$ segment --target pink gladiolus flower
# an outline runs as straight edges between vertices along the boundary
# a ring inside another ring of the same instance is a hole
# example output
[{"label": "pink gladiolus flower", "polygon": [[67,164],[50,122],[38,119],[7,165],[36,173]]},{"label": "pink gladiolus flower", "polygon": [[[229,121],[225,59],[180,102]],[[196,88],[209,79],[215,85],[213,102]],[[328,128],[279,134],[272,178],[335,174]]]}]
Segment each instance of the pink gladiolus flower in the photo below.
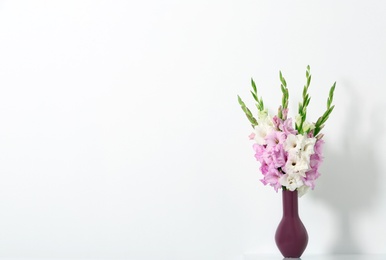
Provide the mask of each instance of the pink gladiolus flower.
[{"label": "pink gladiolus flower", "polygon": [[260,169],[261,173],[264,175],[266,175],[269,171],[269,167],[266,163],[262,163]]},{"label": "pink gladiolus flower", "polygon": [[318,169],[321,164],[323,160],[324,159],[320,156],[322,155],[316,154],[312,154],[310,157],[310,167],[313,169]]},{"label": "pink gladiolus flower", "polygon": [[277,168],[281,168],[285,166],[287,159],[287,152],[285,152],[283,146],[281,145],[275,148],[278,148],[273,151],[272,161],[275,167]]},{"label": "pink gladiolus flower", "polygon": [[320,175],[320,174],[317,170],[313,169],[311,169],[306,173],[306,177],[304,178],[303,179],[304,184],[312,188],[313,190],[315,187],[315,181]]},{"label": "pink gladiolus flower", "polygon": [[268,172],[265,174],[263,179],[261,180],[265,185],[268,184],[273,187],[276,191],[276,193],[281,186],[281,185],[279,181],[281,177],[283,174],[279,172],[279,170],[271,165],[271,166],[268,167]]},{"label": "pink gladiolus flower", "polygon": [[315,144],[314,150],[316,154],[320,155],[322,154],[322,150],[324,143],[325,142],[321,139],[318,139]]},{"label": "pink gladiolus flower", "polygon": [[292,120],[293,119],[289,118],[287,119],[283,122],[281,129],[280,127],[280,129],[287,135],[292,134],[297,135],[298,132],[293,128],[292,124]]},{"label": "pink gladiolus flower", "polygon": [[253,146],[253,148],[255,152],[255,158],[261,163],[265,162],[264,161],[265,146],[261,145],[255,143]]},{"label": "pink gladiolus flower", "polygon": [[272,132],[266,136],[267,147],[272,148],[275,150],[278,149],[283,145],[286,139],[286,135],[282,132],[278,131],[274,131]]},{"label": "pink gladiolus flower", "polygon": [[272,149],[266,149],[264,152],[262,157],[265,163],[269,165],[272,164],[273,160],[272,151],[273,153]]},{"label": "pink gladiolus flower", "polygon": [[277,129],[280,129],[281,123],[282,125],[282,120],[277,116],[275,115],[272,119],[274,127]]}]

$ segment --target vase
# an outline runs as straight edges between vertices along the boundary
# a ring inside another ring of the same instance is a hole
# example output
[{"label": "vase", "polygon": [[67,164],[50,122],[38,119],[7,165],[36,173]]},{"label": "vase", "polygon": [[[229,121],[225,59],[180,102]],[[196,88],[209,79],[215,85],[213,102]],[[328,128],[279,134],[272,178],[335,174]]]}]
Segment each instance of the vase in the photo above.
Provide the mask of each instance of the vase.
[{"label": "vase", "polygon": [[307,231],[300,218],[298,212],[298,192],[296,191],[283,190],[282,193],[283,215],[281,220],[277,228],[275,235],[275,241],[278,248],[282,254],[286,258],[298,258],[302,255],[306,248],[308,243],[308,236]]}]

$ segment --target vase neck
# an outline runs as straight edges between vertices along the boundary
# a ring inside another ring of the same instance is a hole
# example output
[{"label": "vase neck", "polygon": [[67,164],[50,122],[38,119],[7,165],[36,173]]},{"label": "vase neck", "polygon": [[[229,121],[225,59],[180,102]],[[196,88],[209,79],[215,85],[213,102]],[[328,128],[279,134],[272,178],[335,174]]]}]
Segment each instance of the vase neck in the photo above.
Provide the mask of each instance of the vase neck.
[{"label": "vase neck", "polygon": [[295,191],[283,190],[282,192],[283,212],[283,216],[292,217],[298,217],[298,193],[295,189]]}]

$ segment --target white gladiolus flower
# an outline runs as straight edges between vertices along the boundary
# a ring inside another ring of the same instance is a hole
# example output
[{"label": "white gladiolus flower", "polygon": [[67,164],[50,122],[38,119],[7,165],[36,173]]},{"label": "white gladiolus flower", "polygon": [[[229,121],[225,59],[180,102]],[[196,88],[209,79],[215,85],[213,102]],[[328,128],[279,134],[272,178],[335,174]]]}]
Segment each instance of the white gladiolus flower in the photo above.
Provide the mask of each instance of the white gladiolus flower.
[{"label": "white gladiolus flower", "polygon": [[312,154],[314,153],[314,147],[316,140],[316,138],[310,138],[304,135],[299,135],[301,134],[295,135],[291,134],[289,135],[288,135],[287,139],[284,144],[284,148],[287,152],[296,154],[300,157],[308,157]]},{"label": "white gladiolus flower", "polygon": [[289,153],[288,156],[288,158],[284,168],[285,172],[289,174],[298,174],[304,177],[306,177],[306,171],[308,171],[310,169],[309,160],[305,159],[297,154],[295,153]]},{"label": "white gladiolus flower", "polygon": [[300,153],[305,154],[309,157],[310,155],[315,153],[314,148],[316,142],[316,138],[305,138],[303,141],[302,152]]},{"label": "white gladiolus flower", "polygon": [[304,185],[300,175],[296,174],[287,174],[289,173],[285,174],[281,177],[280,177],[279,181],[281,185],[286,187],[288,190],[293,191],[300,187]]},{"label": "white gladiolus flower", "polygon": [[262,113],[262,114],[257,121],[258,123],[259,124],[254,127],[254,132],[255,134],[254,139],[258,145],[264,145],[266,144],[266,140],[265,139],[268,134],[275,130],[272,120],[272,118],[266,113]]},{"label": "white gladiolus flower", "polygon": [[273,127],[268,125],[264,125],[260,124],[260,125],[255,126],[254,130],[255,134],[254,139],[255,140],[257,144],[261,145],[265,145],[266,144],[266,140],[265,139],[267,135],[273,131],[274,131],[274,129]]},{"label": "white gladiolus flower", "polygon": [[288,152],[295,151],[297,150],[298,144],[298,139],[297,135],[291,134],[290,133],[287,137],[286,141],[284,143],[284,150]]}]

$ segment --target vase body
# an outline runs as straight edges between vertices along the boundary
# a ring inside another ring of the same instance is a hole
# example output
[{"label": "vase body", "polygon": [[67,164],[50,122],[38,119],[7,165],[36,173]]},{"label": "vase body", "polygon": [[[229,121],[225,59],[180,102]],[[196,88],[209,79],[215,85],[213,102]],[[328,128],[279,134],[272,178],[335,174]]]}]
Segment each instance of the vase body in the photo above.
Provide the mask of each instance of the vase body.
[{"label": "vase body", "polygon": [[281,220],[277,228],[275,235],[275,241],[278,248],[284,257],[289,258],[299,258],[303,253],[307,246],[308,242],[308,236],[307,231],[305,227],[300,219],[298,212],[298,195],[297,191],[282,190],[283,215]]}]

